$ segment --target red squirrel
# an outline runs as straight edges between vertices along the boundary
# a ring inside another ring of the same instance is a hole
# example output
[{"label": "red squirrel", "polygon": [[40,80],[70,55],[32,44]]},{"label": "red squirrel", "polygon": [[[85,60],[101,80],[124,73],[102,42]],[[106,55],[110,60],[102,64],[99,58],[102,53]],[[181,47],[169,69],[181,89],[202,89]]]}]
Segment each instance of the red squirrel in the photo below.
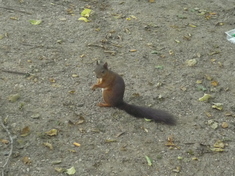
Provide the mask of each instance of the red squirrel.
[{"label": "red squirrel", "polygon": [[97,65],[94,71],[96,75],[97,79],[97,83],[92,86],[92,90],[94,90],[97,88],[102,88],[102,93],[104,102],[103,103],[99,103],[98,106],[103,107],[115,107],[122,110],[126,111],[129,114],[135,117],[140,118],[145,118],[154,120],[156,122],[161,122],[165,123],[169,125],[175,125],[176,121],[174,117],[170,114],[165,111],[156,109],[154,109],[147,107],[143,107],[129,104],[125,102],[124,103],[123,96],[124,98],[125,85],[124,81],[122,77],[116,73],[108,69],[108,65],[107,62],[102,65],[97,62]]}]

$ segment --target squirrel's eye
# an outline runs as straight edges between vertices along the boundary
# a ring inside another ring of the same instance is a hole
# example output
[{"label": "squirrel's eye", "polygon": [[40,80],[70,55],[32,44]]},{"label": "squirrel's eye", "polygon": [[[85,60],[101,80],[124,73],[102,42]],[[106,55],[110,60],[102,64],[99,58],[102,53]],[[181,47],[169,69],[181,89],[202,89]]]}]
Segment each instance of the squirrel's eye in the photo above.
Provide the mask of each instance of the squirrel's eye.
[{"label": "squirrel's eye", "polygon": [[101,73],[104,73],[104,70],[102,70]]}]

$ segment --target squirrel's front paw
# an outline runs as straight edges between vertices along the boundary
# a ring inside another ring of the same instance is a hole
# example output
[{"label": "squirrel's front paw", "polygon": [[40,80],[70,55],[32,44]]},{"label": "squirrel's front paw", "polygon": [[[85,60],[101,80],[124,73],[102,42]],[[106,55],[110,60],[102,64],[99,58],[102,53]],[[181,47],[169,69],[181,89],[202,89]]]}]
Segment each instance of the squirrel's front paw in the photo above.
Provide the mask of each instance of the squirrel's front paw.
[{"label": "squirrel's front paw", "polygon": [[94,84],[91,88],[93,91],[97,88],[96,84],[95,86]]}]

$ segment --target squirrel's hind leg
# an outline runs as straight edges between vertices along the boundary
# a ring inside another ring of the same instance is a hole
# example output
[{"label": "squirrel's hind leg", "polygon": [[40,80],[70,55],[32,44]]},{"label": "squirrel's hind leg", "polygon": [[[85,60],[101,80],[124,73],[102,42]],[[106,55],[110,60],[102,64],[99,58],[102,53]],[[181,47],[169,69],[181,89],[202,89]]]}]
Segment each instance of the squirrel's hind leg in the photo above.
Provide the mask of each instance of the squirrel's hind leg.
[{"label": "squirrel's hind leg", "polygon": [[98,103],[97,105],[101,107],[111,107],[111,105],[106,103]]}]

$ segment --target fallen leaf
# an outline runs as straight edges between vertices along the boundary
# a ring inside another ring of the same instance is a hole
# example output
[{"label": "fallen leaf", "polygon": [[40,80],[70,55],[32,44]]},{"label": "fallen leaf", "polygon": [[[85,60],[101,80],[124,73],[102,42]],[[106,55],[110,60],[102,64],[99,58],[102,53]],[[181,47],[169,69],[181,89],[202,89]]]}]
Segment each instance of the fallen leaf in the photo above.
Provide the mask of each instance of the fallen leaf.
[{"label": "fallen leaf", "polygon": [[208,89],[206,88],[202,85],[197,85],[197,89],[201,91],[206,91]]},{"label": "fallen leaf", "polygon": [[197,80],[196,83],[198,84],[202,84],[202,80]]},{"label": "fallen leaf", "polygon": [[128,51],[132,52],[136,52],[138,50],[134,49],[132,49]]},{"label": "fallen leaf", "polygon": [[198,26],[192,24],[188,24],[190,27],[195,28]]},{"label": "fallen leaf", "polygon": [[216,129],[218,128],[218,124],[219,123],[215,122],[211,125],[211,128],[215,130]]},{"label": "fallen leaf", "polygon": [[72,153],[76,153],[77,151],[73,149],[68,149],[68,151]]},{"label": "fallen leaf", "polygon": [[78,77],[80,76],[76,74],[72,74],[73,79],[74,78]]},{"label": "fallen leaf", "polygon": [[117,142],[117,140],[115,139],[106,139],[105,141],[106,143]]},{"label": "fallen leaf", "polygon": [[211,81],[213,78],[209,75],[206,74],[205,77],[207,80]]},{"label": "fallen leaf", "polygon": [[222,110],[223,108],[223,104],[221,103],[213,103],[212,108],[219,110]]},{"label": "fallen leaf", "polygon": [[53,169],[56,169],[54,170],[60,173],[66,172],[67,170],[68,169],[60,168],[57,167]]},{"label": "fallen leaf", "polygon": [[77,125],[81,124],[85,122],[85,118],[82,116],[80,116],[79,119],[75,124]]},{"label": "fallen leaf", "polygon": [[76,173],[76,171],[74,167],[72,167],[68,169],[67,168],[66,172],[68,175],[72,175]]},{"label": "fallen leaf", "polygon": [[211,81],[211,85],[215,87],[218,86],[219,83],[216,81]]},{"label": "fallen leaf", "polygon": [[118,133],[115,137],[118,137],[124,134],[126,132],[122,132]]},{"label": "fallen leaf", "polygon": [[4,144],[8,144],[9,142],[9,141],[5,139],[1,139],[0,141]]},{"label": "fallen leaf", "polygon": [[154,50],[150,52],[152,53],[150,54],[158,54],[158,51]]},{"label": "fallen leaf", "polygon": [[221,53],[221,51],[214,51],[208,54],[208,55],[212,56],[213,55]]},{"label": "fallen leaf", "polygon": [[163,70],[162,69],[165,67],[163,65],[158,65],[154,67],[157,69]]},{"label": "fallen leaf", "polygon": [[196,157],[192,157],[192,160],[196,161],[200,160]]},{"label": "fallen leaf", "polygon": [[199,98],[199,101],[203,101],[207,102],[212,96],[209,94],[204,94],[203,97]]},{"label": "fallen leaf", "polygon": [[21,135],[22,137],[26,136],[30,134],[30,128],[27,126],[25,127],[21,130]]},{"label": "fallen leaf", "polygon": [[58,134],[58,130],[56,129],[52,129],[49,131],[45,132],[47,135],[52,136],[56,136]]},{"label": "fallen leaf", "polygon": [[29,20],[29,22],[33,25],[38,25],[42,23],[42,20]]},{"label": "fallen leaf", "polygon": [[212,114],[208,112],[204,113],[206,114],[206,116],[210,118],[211,116],[212,118]]},{"label": "fallen leaf", "polygon": [[26,164],[31,164],[32,162],[30,158],[28,157],[23,157],[22,160],[23,163]]},{"label": "fallen leaf", "polygon": [[176,43],[180,43],[180,41],[176,39],[174,40]]},{"label": "fallen leaf", "polygon": [[225,148],[225,144],[220,140],[219,140],[215,142],[214,147],[217,148]]},{"label": "fallen leaf", "polygon": [[74,90],[72,90],[67,93],[72,94],[73,94],[77,91]]},{"label": "fallen leaf", "polygon": [[81,16],[84,17],[89,17],[92,11],[91,9],[86,8],[81,12]]},{"label": "fallen leaf", "polygon": [[181,167],[179,166],[177,166],[174,170],[173,168],[173,172],[179,173],[181,171]]},{"label": "fallen leaf", "polygon": [[78,19],[78,20],[86,22],[90,22],[89,21],[86,17],[81,17],[79,18]]},{"label": "fallen leaf", "polygon": [[82,145],[76,142],[75,142],[72,144],[78,147],[80,147]]},{"label": "fallen leaf", "polygon": [[211,148],[211,151],[218,152],[223,152],[224,150],[225,149],[217,148]]},{"label": "fallen leaf", "polygon": [[13,94],[8,97],[9,102],[13,102],[12,103],[17,101],[20,97],[20,94]]},{"label": "fallen leaf", "polygon": [[49,78],[49,80],[51,83],[55,83],[57,81],[53,78]]},{"label": "fallen leaf", "polygon": [[173,136],[169,136],[167,139],[167,143],[165,145],[169,147],[173,147],[180,148],[178,147],[174,144]]},{"label": "fallen leaf", "polygon": [[180,156],[177,157],[178,160],[182,160],[184,158]]},{"label": "fallen leaf", "polygon": [[47,147],[52,150],[53,150],[53,148],[52,144],[51,144],[47,142],[42,144]]},{"label": "fallen leaf", "polygon": [[152,166],[152,162],[150,158],[147,156],[145,156],[146,159],[149,166]]},{"label": "fallen leaf", "polygon": [[195,65],[196,65],[197,61],[196,59],[190,59],[186,61],[186,64],[191,67]]}]

